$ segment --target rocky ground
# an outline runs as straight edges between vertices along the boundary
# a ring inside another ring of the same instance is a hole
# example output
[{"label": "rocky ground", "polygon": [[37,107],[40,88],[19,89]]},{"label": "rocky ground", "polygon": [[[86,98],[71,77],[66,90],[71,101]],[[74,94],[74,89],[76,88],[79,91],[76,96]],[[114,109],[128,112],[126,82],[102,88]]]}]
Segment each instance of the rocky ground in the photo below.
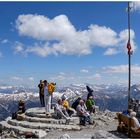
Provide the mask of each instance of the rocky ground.
[{"label": "rocky ground", "polygon": [[[57,139],[92,139],[90,138],[94,139],[105,138],[103,139],[111,138],[115,139],[122,138],[126,138],[128,137],[122,134],[121,134],[116,131],[118,123],[117,119],[114,118],[116,118],[116,114],[115,112],[111,112],[107,110],[103,112],[100,111],[93,116],[95,123],[94,125],[90,125],[82,126],[78,125],[79,121],[79,119],[75,117],[73,121],[68,125],[66,125],[64,120],[57,120],[49,118],[50,119],[45,118],[44,109],[36,108],[32,109],[30,109],[26,112],[25,116],[24,121],[19,121],[8,119],[6,120],[8,121],[0,122],[1,126],[0,133],[0,138],[25,138],[25,132],[28,130],[33,132],[41,130],[40,135],[44,136],[38,138]],[[5,127],[1,127],[4,126],[5,124]],[[45,136],[44,134],[45,131]]]},{"label": "rocky ground", "polygon": [[54,132],[49,132],[47,138],[50,139],[69,139],[67,138],[76,139],[101,139],[112,139],[125,138],[126,140],[127,136],[126,135],[119,133],[116,131],[118,123],[118,122],[116,118],[116,113],[106,110],[105,112],[100,112],[94,116],[95,122],[96,123],[94,128],[90,128],[90,126],[86,126],[85,128],[80,131],[62,131],[58,130]]}]

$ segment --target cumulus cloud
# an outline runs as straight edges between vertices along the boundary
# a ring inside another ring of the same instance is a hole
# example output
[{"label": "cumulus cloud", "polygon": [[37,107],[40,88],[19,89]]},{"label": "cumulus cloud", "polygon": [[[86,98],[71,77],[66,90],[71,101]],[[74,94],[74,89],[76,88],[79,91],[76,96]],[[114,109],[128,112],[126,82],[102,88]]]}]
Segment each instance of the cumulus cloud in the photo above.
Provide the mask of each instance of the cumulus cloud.
[{"label": "cumulus cloud", "polygon": [[17,53],[22,53],[24,50],[23,44],[19,42],[17,42],[15,43],[14,52]]},{"label": "cumulus cloud", "polygon": [[[103,54],[107,55],[111,55],[116,54],[125,49],[123,49],[126,45],[128,33],[127,30],[123,30],[119,33],[116,32],[112,29],[108,27],[104,26],[100,26],[96,24],[91,24],[87,29],[83,30],[76,30],[76,29],[72,23],[71,23],[66,15],[61,15],[57,16],[52,19],[50,19],[46,16],[40,15],[26,14],[28,15],[19,15],[16,21],[16,27],[20,35],[30,37],[39,41],[43,41],[46,43],[39,45],[41,44],[36,44],[29,47],[24,51],[27,53],[33,53],[43,57],[45,57],[52,54],[55,55],[61,54],[74,55],[87,55],[92,53],[94,47],[100,47],[105,48],[107,49],[105,53]],[[133,30],[131,30],[132,42],[133,49],[137,48],[136,47],[134,40],[135,36],[135,34]],[[24,50],[19,48],[19,52]]]},{"label": "cumulus cloud", "polygon": [[99,80],[100,78],[101,80],[101,75],[99,73],[95,73],[97,74],[93,75],[94,78]]},{"label": "cumulus cloud", "polygon": [[53,81],[62,81],[67,79],[67,76],[62,74],[58,74],[58,75],[50,77],[50,80]]},{"label": "cumulus cloud", "polygon": [[23,78],[15,76],[14,76],[9,79],[17,81],[22,81],[23,79]]},{"label": "cumulus cloud", "polygon": [[131,2],[131,4],[132,8],[136,11],[140,11],[140,1],[134,1],[136,2]]},{"label": "cumulus cloud", "polygon": [[4,44],[8,43],[8,39],[5,39],[0,42],[3,44]]},{"label": "cumulus cloud", "polygon": [[117,48],[108,48],[104,53],[104,55],[111,55],[119,53],[120,52],[115,49]]},{"label": "cumulus cloud", "polygon": [[79,71],[82,73],[88,73],[90,71],[86,69],[83,69]]},{"label": "cumulus cloud", "polygon": [[[125,46],[127,45],[128,35],[128,30],[126,29],[122,31],[121,31],[119,35],[119,40],[120,46],[124,46],[123,47],[125,51],[127,50],[127,47],[124,47]],[[133,51],[135,51],[137,47],[135,41],[134,43],[135,36],[135,32],[131,29],[130,31],[131,35],[130,33],[131,37],[130,35],[131,38],[130,43],[131,41],[131,46]]]},{"label": "cumulus cloud", "polygon": [[101,80],[102,77],[101,74],[97,73],[96,74],[85,77],[82,78],[90,80],[96,80],[94,79],[98,80]]},{"label": "cumulus cloud", "polygon": [[67,82],[75,79],[74,75],[73,75],[69,73],[59,72],[61,73],[56,74],[58,75],[52,76],[49,78],[50,80],[51,81],[59,82],[62,81],[60,82],[65,81],[66,82],[67,80]]},{"label": "cumulus cloud", "polygon": [[[111,66],[103,67],[104,72],[107,73],[128,73],[128,65],[119,65],[117,66]],[[138,65],[132,65],[131,67],[133,75],[134,74],[140,74],[140,66]]]}]

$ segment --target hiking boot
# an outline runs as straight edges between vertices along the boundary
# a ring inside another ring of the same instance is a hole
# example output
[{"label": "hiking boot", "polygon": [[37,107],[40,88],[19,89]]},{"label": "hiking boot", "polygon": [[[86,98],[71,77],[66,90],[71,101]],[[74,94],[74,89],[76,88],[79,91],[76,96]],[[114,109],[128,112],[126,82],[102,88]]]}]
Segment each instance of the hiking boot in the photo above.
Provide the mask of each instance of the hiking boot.
[{"label": "hiking boot", "polygon": [[71,119],[69,117],[68,119],[67,117],[66,122],[65,124],[69,124]]}]

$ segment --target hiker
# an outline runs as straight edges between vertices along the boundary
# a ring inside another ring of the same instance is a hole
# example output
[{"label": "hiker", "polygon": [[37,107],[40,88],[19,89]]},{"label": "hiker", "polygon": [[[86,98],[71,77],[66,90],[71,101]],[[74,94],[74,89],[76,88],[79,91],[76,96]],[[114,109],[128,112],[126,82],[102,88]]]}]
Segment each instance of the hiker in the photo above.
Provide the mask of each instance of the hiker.
[{"label": "hiker", "polygon": [[79,102],[81,99],[81,97],[78,97],[73,103],[71,107],[76,110],[77,106],[78,106]]},{"label": "hiker", "polygon": [[51,109],[53,109],[53,93],[55,90],[56,83],[51,83],[48,85],[49,89],[48,88],[50,95],[51,93]]},{"label": "hiker", "polygon": [[45,101],[45,105],[46,115],[50,117],[52,115],[50,114],[51,108],[51,101],[52,95],[55,89],[55,84],[49,83],[48,84],[47,80],[44,80],[44,87]]},{"label": "hiker", "polygon": [[18,112],[16,113],[20,114],[25,113],[25,102],[22,100],[20,100],[18,104]]},{"label": "hiker", "polygon": [[51,95],[48,91],[48,84],[47,80],[44,80],[44,95],[45,105],[46,115],[48,116],[52,115],[50,114],[51,104]]},{"label": "hiker", "polygon": [[88,92],[87,99],[88,100],[90,96],[93,96],[93,90],[88,86],[86,86]]},{"label": "hiker", "polygon": [[44,84],[43,80],[40,80],[40,82],[38,86],[39,88],[39,94],[41,106],[44,107],[45,106],[44,97]]},{"label": "hiker", "polygon": [[66,110],[67,109],[63,107],[62,103],[62,99],[58,99],[58,101],[55,105],[55,106],[54,110],[56,118],[59,119],[65,118],[67,120],[65,121],[70,121],[70,118]]},{"label": "hiker", "polygon": [[64,96],[62,96],[62,104],[63,106],[66,110],[70,117],[72,117],[72,116],[75,112],[75,110],[69,106],[69,102],[68,102],[66,97]]},{"label": "hiker", "polygon": [[134,120],[134,126],[133,130],[139,131],[140,133],[140,124],[137,118],[136,117],[136,111],[135,113],[134,111],[130,113],[130,117]]},{"label": "hiker", "polygon": [[94,113],[95,113],[95,103],[93,99],[93,96],[89,96],[89,98],[86,102],[86,104],[87,110],[91,113],[89,114]]},{"label": "hiker", "polygon": [[82,125],[86,125],[86,122],[90,123],[88,124],[93,124],[93,122],[91,122],[90,114],[88,113],[85,107],[84,102],[83,100],[80,100],[78,105],[76,109],[77,113],[77,114],[80,118],[80,124]]}]

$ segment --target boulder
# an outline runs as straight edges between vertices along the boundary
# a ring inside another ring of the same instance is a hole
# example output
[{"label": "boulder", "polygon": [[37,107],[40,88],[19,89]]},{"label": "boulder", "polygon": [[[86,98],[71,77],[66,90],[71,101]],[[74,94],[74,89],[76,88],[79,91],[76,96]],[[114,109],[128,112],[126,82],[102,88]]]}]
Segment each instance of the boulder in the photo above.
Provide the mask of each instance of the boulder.
[{"label": "boulder", "polygon": [[9,136],[11,137],[9,138],[17,138],[17,136],[13,130],[11,131]]},{"label": "boulder", "polygon": [[17,114],[17,120],[19,121],[23,121],[25,118],[25,114]]},{"label": "boulder", "polygon": [[63,134],[65,135],[61,135],[58,139],[70,139],[70,136],[67,134]]},{"label": "boulder", "polygon": [[96,131],[91,138],[92,139],[109,139],[118,138],[116,136],[108,132],[103,130],[98,130],[100,131]]}]

